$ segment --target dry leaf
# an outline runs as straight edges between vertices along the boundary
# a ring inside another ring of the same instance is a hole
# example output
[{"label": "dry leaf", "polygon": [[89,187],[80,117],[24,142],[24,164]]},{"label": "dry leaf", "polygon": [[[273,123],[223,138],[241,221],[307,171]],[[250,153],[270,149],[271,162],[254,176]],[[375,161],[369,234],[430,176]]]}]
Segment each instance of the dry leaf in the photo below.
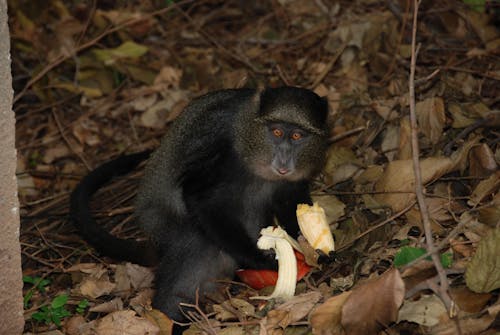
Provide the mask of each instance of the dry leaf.
[{"label": "dry leaf", "polygon": [[337,198],[336,196],[324,194],[320,194],[312,196],[313,203],[318,203],[318,205],[324,209],[328,224],[331,224],[337,222],[337,220],[345,214],[345,209],[346,205]]},{"label": "dry leaf", "polygon": [[492,294],[488,293],[475,293],[470,290],[465,286],[458,287],[450,287],[450,295],[453,301],[456,302],[460,310],[470,313],[478,313],[483,310],[486,305],[492,296]]},{"label": "dry leaf", "polygon": [[405,286],[398,270],[393,269],[386,272],[378,278],[356,287],[343,306],[341,323],[347,334],[352,335],[376,334],[380,330],[386,327],[397,319],[399,308],[403,302],[405,290]]},{"label": "dry leaf", "polygon": [[310,322],[312,329],[312,333],[315,335],[344,335],[345,333],[341,325],[342,309],[343,305],[350,296],[352,292],[345,292],[341,294],[330,298],[312,312],[310,316]]},{"label": "dry leaf", "polygon": [[496,193],[492,201],[489,203],[479,208],[479,217],[480,221],[492,227],[497,226],[500,222],[500,193]]},{"label": "dry leaf", "polygon": [[376,181],[379,180],[382,175],[384,170],[382,166],[378,165],[373,165],[366,167],[366,168],[361,174],[357,175],[354,179],[356,183],[363,184],[371,183]]},{"label": "dry leaf", "polygon": [[443,319],[447,319],[447,312],[446,308],[440,299],[434,295],[426,295],[415,301],[405,301],[399,312],[398,322],[405,321],[414,322],[424,326],[433,326],[438,324]]},{"label": "dry leaf", "polygon": [[157,129],[163,129],[166,123],[173,120],[177,115],[177,113],[174,113],[175,107],[179,105],[184,107],[185,92],[181,90],[170,90],[166,93],[162,94],[162,98],[157,101],[144,112],[142,114],[140,118],[142,126],[149,127]]},{"label": "dry leaf", "polygon": [[153,299],[154,294],[154,290],[150,288],[146,289],[144,289],[139,292],[136,296],[129,301],[129,306],[133,308],[134,310],[138,311],[144,309],[148,310],[149,309],[150,309],[152,299]]},{"label": "dry leaf", "polygon": [[127,310],[121,311],[114,312],[97,321],[95,328],[96,335],[121,335],[126,334],[143,335],[152,335],[159,334],[159,327],[153,324],[148,320],[144,318],[136,316],[134,311]]},{"label": "dry leaf", "polygon": [[96,122],[88,119],[84,119],[73,126],[72,132],[73,134],[81,144],[86,144],[90,146],[95,146],[101,142],[99,136],[98,137],[99,128]]},{"label": "dry leaf", "polygon": [[127,262],[125,266],[128,277],[129,276],[132,287],[137,290],[144,288],[149,288],[153,286],[154,274],[151,268],[141,266],[133,263]]},{"label": "dry leaf", "polygon": [[312,291],[307,293],[295,296],[283,304],[272,310],[267,314],[267,324],[268,326],[285,328],[291,324],[300,321],[308,315],[310,311],[321,298],[321,293],[316,291]]},{"label": "dry leaf", "polygon": [[498,165],[495,159],[495,156],[491,148],[486,143],[482,143],[472,149],[469,155],[469,163],[470,161],[469,173],[471,176],[482,177],[486,177],[498,170]]},{"label": "dry leaf", "polygon": [[[374,195],[375,200],[381,203],[391,206],[394,211],[400,211],[409,205],[415,198],[414,192],[415,184],[413,166],[412,160],[397,160],[389,163],[386,168],[382,176],[375,185],[375,191],[384,193]],[[468,142],[450,157],[429,157],[420,161],[420,166],[422,181],[425,184],[440,177],[445,174],[462,168],[470,149],[478,140]]]},{"label": "dry leaf", "polygon": [[401,118],[400,123],[399,140],[398,159],[401,160],[411,159],[412,154],[411,143],[411,128],[410,123],[408,118]]},{"label": "dry leaf", "polygon": [[87,322],[85,320],[82,315],[76,315],[71,317],[64,323],[64,334],[69,335],[81,335],[79,327]]},{"label": "dry leaf", "polygon": [[98,279],[91,277],[84,278],[82,282],[77,286],[76,290],[82,295],[94,299],[103,295],[106,295],[111,293],[115,287],[115,284],[110,282],[108,276],[106,275]]},{"label": "dry leaf", "polygon": [[327,153],[327,161],[325,166],[324,171],[327,177],[329,183],[335,184],[346,180],[352,177],[356,172],[360,170],[361,163],[352,150],[345,147],[339,146],[332,146]]},{"label": "dry leaf", "polygon": [[153,87],[158,90],[158,89],[163,90],[171,88],[178,89],[179,87],[183,71],[180,69],[169,66],[164,66],[154,80],[154,84]]},{"label": "dry leaf", "polygon": [[481,240],[475,253],[467,267],[465,274],[466,285],[473,291],[479,293],[490,292],[500,287],[500,228],[495,228],[485,237]]},{"label": "dry leaf", "polygon": [[131,284],[130,279],[127,273],[125,265],[121,264],[117,264],[115,268],[114,276],[114,280],[115,284],[114,293],[124,297],[130,295],[131,291]]},{"label": "dry leaf", "polygon": [[107,273],[109,271],[102,264],[92,263],[78,263],[80,264],[76,264],[65,270],[65,272],[70,273],[77,272],[81,272],[95,277],[98,278]]},{"label": "dry leaf", "polygon": [[442,134],[446,119],[445,114],[444,102],[442,98],[438,97],[433,97],[417,103],[415,107],[418,120],[419,128],[434,145],[440,140]]},{"label": "dry leaf", "polygon": [[399,147],[399,127],[392,125],[388,125],[384,131],[381,145],[381,149],[385,156],[387,157],[388,161],[392,161],[396,155]]},{"label": "dry leaf", "polygon": [[118,297],[111,300],[95,306],[90,308],[89,311],[91,312],[95,312],[110,313],[116,311],[122,310],[123,308],[123,303],[122,299]]},{"label": "dry leaf", "polygon": [[398,99],[394,98],[392,99],[380,99],[376,100],[371,103],[371,107],[375,110],[377,114],[385,120],[390,121],[399,117],[399,113],[395,110],[395,108],[398,104]]},{"label": "dry leaf", "polygon": [[476,187],[472,193],[468,202],[469,206],[476,206],[485,198],[493,194],[497,191],[500,186],[500,171],[496,171],[498,172],[492,174],[489,178],[481,181]]},{"label": "dry leaf", "polygon": [[146,95],[140,96],[134,99],[130,102],[130,104],[134,110],[139,111],[145,111],[152,106],[157,102],[158,96],[157,94],[149,94],[151,95]]},{"label": "dry leaf", "polygon": [[[483,334],[483,331],[487,330],[491,325],[495,319],[495,317],[487,314],[479,318],[470,317],[466,318],[461,318],[458,323],[460,326],[460,332],[459,334],[456,327],[457,325],[457,321],[452,319],[447,318],[439,323],[431,329],[430,328],[429,332],[434,335],[474,335]],[[498,334],[496,333],[490,333],[493,334]]]},{"label": "dry leaf", "polygon": [[174,324],[172,320],[170,318],[160,311],[155,309],[151,309],[153,310],[147,310],[144,315],[148,320],[152,322],[157,326],[158,326],[160,331],[160,335],[171,335],[172,333],[172,329]]},{"label": "dry leaf", "polygon": [[67,146],[68,145],[61,144],[63,145],[58,145],[53,147],[49,147],[45,152],[45,153],[42,158],[44,163],[49,164],[53,163],[56,160],[70,155],[71,152]]}]

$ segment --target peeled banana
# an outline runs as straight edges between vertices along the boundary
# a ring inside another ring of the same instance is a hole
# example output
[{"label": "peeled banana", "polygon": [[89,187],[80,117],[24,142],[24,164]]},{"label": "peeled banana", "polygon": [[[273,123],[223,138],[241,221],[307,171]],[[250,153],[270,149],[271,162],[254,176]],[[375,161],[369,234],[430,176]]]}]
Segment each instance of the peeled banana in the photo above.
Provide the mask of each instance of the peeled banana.
[{"label": "peeled banana", "polygon": [[300,229],[303,235],[311,246],[316,250],[318,249],[322,251],[327,255],[332,251],[334,251],[334,242],[332,234],[328,224],[324,210],[316,202],[312,206],[305,204],[298,204],[296,212],[297,218]]},{"label": "peeled banana", "polygon": [[297,261],[292,246],[288,240],[289,239],[293,239],[280,227],[269,226],[261,230],[261,236],[257,243],[257,247],[262,250],[274,249],[276,253],[276,257],[278,261],[278,279],[273,293],[269,296],[264,297],[260,296],[254,298],[259,299],[283,298],[285,299],[293,297],[295,292],[297,276]]}]

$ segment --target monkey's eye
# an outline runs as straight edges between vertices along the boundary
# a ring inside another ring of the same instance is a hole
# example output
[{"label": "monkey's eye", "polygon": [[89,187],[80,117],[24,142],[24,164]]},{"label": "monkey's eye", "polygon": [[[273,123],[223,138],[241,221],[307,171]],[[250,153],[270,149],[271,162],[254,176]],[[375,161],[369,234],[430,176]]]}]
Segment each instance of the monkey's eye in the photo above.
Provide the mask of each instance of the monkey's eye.
[{"label": "monkey's eye", "polygon": [[291,136],[291,139],[294,140],[299,140],[301,139],[303,135],[299,132],[293,132]]},{"label": "monkey's eye", "polygon": [[282,137],[284,133],[282,132],[284,131],[278,128],[273,128],[272,131],[274,136],[280,138]]}]

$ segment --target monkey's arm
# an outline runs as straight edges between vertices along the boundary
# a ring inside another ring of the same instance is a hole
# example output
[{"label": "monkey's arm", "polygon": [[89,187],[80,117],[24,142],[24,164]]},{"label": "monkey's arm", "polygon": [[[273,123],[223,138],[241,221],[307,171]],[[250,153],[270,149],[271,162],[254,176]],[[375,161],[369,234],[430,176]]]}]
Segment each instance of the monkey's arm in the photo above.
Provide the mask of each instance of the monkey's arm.
[{"label": "monkey's arm", "polygon": [[126,240],[115,237],[99,226],[92,216],[89,203],[91,197],[98,189],[115,176],[122,175],[130,171],[137,165],[148,157],[151,152],[141,152],[139,153],[123,156],[102,165],[94,170],[84,177],[71,194],[70,203],[70,218],[73,223],[78,229],[85,240],[97,249],[101,253],[107,256],[120,260],[126,260],[139,264],[148,266],[155,265],[158,261],[157,254],[151,243],[132,240]]},{"label": "monkey's arm", "polygon": [[202,214],[203,220],[209,220],[201,223],[201,228],[204,234],[215,244],[219,246],[236,260],[240,266],[247,268],[262,269],[276,269],[277,263],[270,255],[257,248],[257,239],[251,238],[244,228],[243,223],[235,219],[229,212],[231,208],[224,210],[214,210]]},{"label": "monkey's arm", "polygon": [[304,181],[288,185],[277,192],[273,201],[273,211],[281,227],[292,237],[297,238],[300,231],[297,220],[296,211],[298,204],[307,204],[312,205],[312,200],[310,195],[308,182]]}]

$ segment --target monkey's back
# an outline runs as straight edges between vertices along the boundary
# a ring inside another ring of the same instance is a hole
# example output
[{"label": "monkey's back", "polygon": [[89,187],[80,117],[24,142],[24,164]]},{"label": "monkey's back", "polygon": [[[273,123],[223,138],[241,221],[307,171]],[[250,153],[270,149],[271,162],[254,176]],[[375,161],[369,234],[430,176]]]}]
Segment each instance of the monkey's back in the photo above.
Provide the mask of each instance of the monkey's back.
[{"label": "monkey's back", "polygon": [[[180,220],[187,214],[185,199],[186,187],[190,193],[196,192],[196,186],[200,189],[205,187],[204,182],[210,182],[211,174],[219,172],[209,170],[222,155],[232,154],[230,146],[233,141],[233,129],[232,125],[237,114],[243,106],[248,106],[250,100],[255,93],[253,89],[236,89],[212,92],[195,99],[187,106],[183,112],[172,124],[163,138],[160,147],[153,153],[146,166],[143,180],[139,189],[136,201],[136,214],[139,222],[155,243],[162,240],[165,233],[169,226],[177,225],[176,217]],[[190,181],[195,179],[196,185]]]}]

